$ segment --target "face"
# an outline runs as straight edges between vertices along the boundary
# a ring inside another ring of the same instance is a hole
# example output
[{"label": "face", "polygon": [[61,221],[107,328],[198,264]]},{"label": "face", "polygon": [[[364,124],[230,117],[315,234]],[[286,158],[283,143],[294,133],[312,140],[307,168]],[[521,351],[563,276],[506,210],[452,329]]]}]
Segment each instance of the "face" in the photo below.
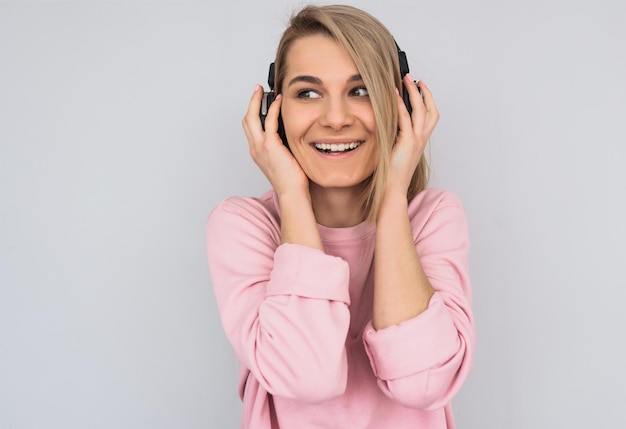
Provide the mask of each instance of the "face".
[{"label": "face", "polygon": [[371,175],[377,163],[378,148],[376,134],[376,125],[372,106],[366,89],[354,62],[334,40],[322,35],[316,35],[296,40],[291,46],[286,58],[286,73],[282,88],[283,98],[281,110],[286,134],[291,151],[310,180],[322,188],[355,187]]}]

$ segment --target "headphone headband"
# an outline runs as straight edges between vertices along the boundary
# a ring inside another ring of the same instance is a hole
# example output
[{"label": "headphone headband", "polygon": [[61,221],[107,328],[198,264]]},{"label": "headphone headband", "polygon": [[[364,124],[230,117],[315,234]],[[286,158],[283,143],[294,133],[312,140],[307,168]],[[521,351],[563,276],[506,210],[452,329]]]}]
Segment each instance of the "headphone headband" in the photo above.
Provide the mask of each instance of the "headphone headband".
[{"label": "headphone headband", "polygon": [[[401,79],[409,72],[409,68],[407,58],[405,52],[401,50],[394,38],[394,42],[396,46],[398,53],[400,71]],[[275,62],[271,62],[269,69],[268,78],[268,83],[270,90],[274,90],[275,76]]]}]

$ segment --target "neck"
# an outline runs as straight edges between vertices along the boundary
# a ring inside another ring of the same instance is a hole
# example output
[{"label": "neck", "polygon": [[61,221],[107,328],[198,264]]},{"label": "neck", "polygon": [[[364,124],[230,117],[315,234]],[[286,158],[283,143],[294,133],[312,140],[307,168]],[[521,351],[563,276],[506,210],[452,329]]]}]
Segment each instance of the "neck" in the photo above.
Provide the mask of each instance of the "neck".
[{"label": "neck", "polygon": [[364,220],[364,216],[362,212],[360,199],[361,191],[360,187],[340,188],[323,188],[311,182],[309,187],[314,214],[317,222],[324,226],[335,228],[355,226]]}]

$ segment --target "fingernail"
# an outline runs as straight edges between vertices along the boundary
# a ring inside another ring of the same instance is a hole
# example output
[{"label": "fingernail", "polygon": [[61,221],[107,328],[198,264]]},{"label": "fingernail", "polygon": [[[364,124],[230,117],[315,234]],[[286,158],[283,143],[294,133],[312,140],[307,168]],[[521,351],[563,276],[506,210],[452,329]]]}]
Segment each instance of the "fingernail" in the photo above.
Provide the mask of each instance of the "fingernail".
[{"label": "fingernail", "polygon": [[257,83],[256,85],[255,83],[254,91],[252,92],[256,92],[260,87],[261,86]]},{"label": "fingernail", "polygon": [[414,81],[414,79],[410,73],[406,73],[408,74],[406,76],[412,81]]}]

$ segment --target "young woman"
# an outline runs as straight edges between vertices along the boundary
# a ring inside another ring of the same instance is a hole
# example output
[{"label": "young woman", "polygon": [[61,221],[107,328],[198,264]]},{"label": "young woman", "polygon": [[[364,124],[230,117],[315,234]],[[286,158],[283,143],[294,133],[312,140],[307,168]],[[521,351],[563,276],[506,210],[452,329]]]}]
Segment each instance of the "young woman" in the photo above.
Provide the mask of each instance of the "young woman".
[{"label": "young woman", "polygon": [[[275,62],[275,101],[271,104],[263,126],[259,114],[264,90],[257,84],[243,122],[252,157],[271,184],[271,190],[258,198],[230,197],[211,212],[207,225],[208,262],[223,326],[241,365],[239,390],[243,403],[242,428],[394,428],[454,428],[450,401],[460,389],[472,366],[475,338],[468,273],[468,233],[463,206],[451,192],[426,187],[428,169],[422,152],[439,118],[431,92],[423,82],[415,84],[410,74],[401,79],[397,45],[388,30],[367,12],[348,6],[307,6],[293,16],[279,44]],[[411,115],[402,97],[402,84],[407,88],[412,109]]]}]

